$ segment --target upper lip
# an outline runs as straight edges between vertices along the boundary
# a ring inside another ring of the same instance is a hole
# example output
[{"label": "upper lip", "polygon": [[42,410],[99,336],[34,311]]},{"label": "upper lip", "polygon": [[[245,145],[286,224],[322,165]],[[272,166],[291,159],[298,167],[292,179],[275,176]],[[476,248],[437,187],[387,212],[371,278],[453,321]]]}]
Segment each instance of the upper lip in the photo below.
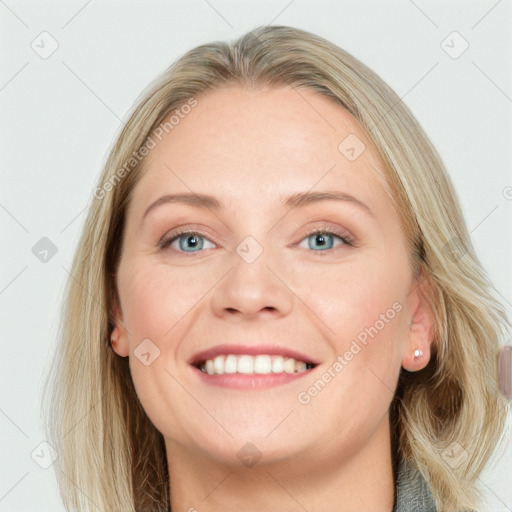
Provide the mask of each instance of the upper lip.
[{"label": "upper lip", "polygon": [[258,345],[226,344],[221,344],[194,354],[189,361],[189,364],[196,365],[210,359],[214,359],[217,355],[226,355],[230,354],[241,355],[280,355],[286,357],[292,358],[298,361],[303,361],[317,366],[318,362],[299,352],[288,348],[275,345]]}]

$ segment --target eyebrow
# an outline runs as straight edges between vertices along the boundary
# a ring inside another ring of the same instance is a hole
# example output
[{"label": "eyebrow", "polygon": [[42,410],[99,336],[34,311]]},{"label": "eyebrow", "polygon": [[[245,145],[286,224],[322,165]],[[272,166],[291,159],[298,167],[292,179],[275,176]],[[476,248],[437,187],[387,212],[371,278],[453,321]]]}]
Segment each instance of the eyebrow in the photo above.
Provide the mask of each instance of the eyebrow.
[{"label": "eyebrow", "polygon": [[[371,215],[375,217],[375,213],[364,202],[349,194],[339,191],[328,190],[316,192],[305,192],[295,193],[281,200],[281,207],[298,208],[325,201],[331,201],[348,202],[357,205]],[[164,195],[148,206],[143,216],[143,220],[150,211],[164,204],[176,203],[188,205],[199,208],[206,208],[218,211],[224,208],[223,203],[213,195],[194,193],[183,193],[181,194],[172,194]]]}]

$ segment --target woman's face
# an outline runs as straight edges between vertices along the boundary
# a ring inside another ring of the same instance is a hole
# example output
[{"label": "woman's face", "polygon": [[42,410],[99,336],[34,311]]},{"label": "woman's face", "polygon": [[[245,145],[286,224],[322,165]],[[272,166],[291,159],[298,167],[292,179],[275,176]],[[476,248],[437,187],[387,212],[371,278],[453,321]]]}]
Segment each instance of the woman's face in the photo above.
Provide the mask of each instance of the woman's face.
[{"label": "woman's face", "polygon": [[348,456],[370,445],[371,439],[388,439],[387,415],[401,366],[415,348],[422,348],[428,361],[428,349],[409,325],[411,318],[420,325],[420,306],[398,217],[386,188],[383,167],[372,144],[353,117],[329,99],[308,89],[279,88],[256,92],[233,86],[199,95],[196,106],[174,126],[150,152],[127,213],[124,242],[118,275],[117,354],[128,357],[137,394],[149,418],[163,435],[168,448],[174,447],[224,463],[273,462],[295,455],[316,458]]}]

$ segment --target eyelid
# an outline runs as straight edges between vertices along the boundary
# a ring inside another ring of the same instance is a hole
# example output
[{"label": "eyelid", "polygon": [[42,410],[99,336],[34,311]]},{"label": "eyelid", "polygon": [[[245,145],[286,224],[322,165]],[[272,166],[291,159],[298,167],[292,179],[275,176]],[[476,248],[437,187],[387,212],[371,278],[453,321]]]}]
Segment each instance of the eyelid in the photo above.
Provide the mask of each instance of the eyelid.
[{"label": "eyelid", "polygon": [[185,226],[176,228],[165,234],[160,240],[157,245],[163,249],[167,248],[173,241],[183,235],[187,234],[191,235],[195,234],[199,235],[204,238],[215,244],[217,243],[210,239],[210,235],[208,235],[200,229],[195,228],[192,226]]},{"label": "eyelid", "polygon": [[306,229],[306,231],[299,242],[300,244],[304,239],[317,233],[324,233],[335,236],[342,239],[347,245],[354,246],[356,245],[356,241],[355,237],[351,235],[349,231],[340,227],[334,226],[328,223],[317,227]]},{"label": "eyelid", "polygon": [[[305,232],[297,243],[292,246],[297,246],[307,238],[317,233],[327,234],[338,238],[343,241],[343,245],[351,247],[357,247],[357,240],[345,229],[324,222],[322,225],[312,228],[306,228]],[[165,234],[160,240],[157,245],[164,250],[170,247],[170,244],[183,235],[192,235],[196,234],[217,245],[215,241],[211,240],[210,236],[201,230],[196,228],[191,225],[176,228],[170,231],[170,234]],[[329,253],[336,251],[336,247],[322,251],[310,251],[315,252]],[[191,255],[205,250],[187,253],[186,251],[175,251],[179,253]]]}]

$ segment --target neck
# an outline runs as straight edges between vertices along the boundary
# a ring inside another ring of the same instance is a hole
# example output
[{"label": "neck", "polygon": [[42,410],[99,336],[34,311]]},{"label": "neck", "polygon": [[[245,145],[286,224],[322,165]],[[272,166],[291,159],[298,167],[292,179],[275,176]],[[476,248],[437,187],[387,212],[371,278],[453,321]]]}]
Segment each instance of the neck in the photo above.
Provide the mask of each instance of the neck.
[{"label": "neck", "polygon": [[387,415],[373,435],[359,450],[350,453],[338,450],[333,446],[323,450],[322,456],[312,459],[311,454],[294,456],[282,461],[263,464],[263,459],[252,467],[244,467],[240,462],[231,464],[220,463],[205,455],[201,455],[178,443],[166,440],[166,449],[169,468],[172,512],[204,512],[244,510],[250,512],[269,510],[291,511],[304,510],[311,512],[389,512],[393,509],[394,490],[389,425]]}]

